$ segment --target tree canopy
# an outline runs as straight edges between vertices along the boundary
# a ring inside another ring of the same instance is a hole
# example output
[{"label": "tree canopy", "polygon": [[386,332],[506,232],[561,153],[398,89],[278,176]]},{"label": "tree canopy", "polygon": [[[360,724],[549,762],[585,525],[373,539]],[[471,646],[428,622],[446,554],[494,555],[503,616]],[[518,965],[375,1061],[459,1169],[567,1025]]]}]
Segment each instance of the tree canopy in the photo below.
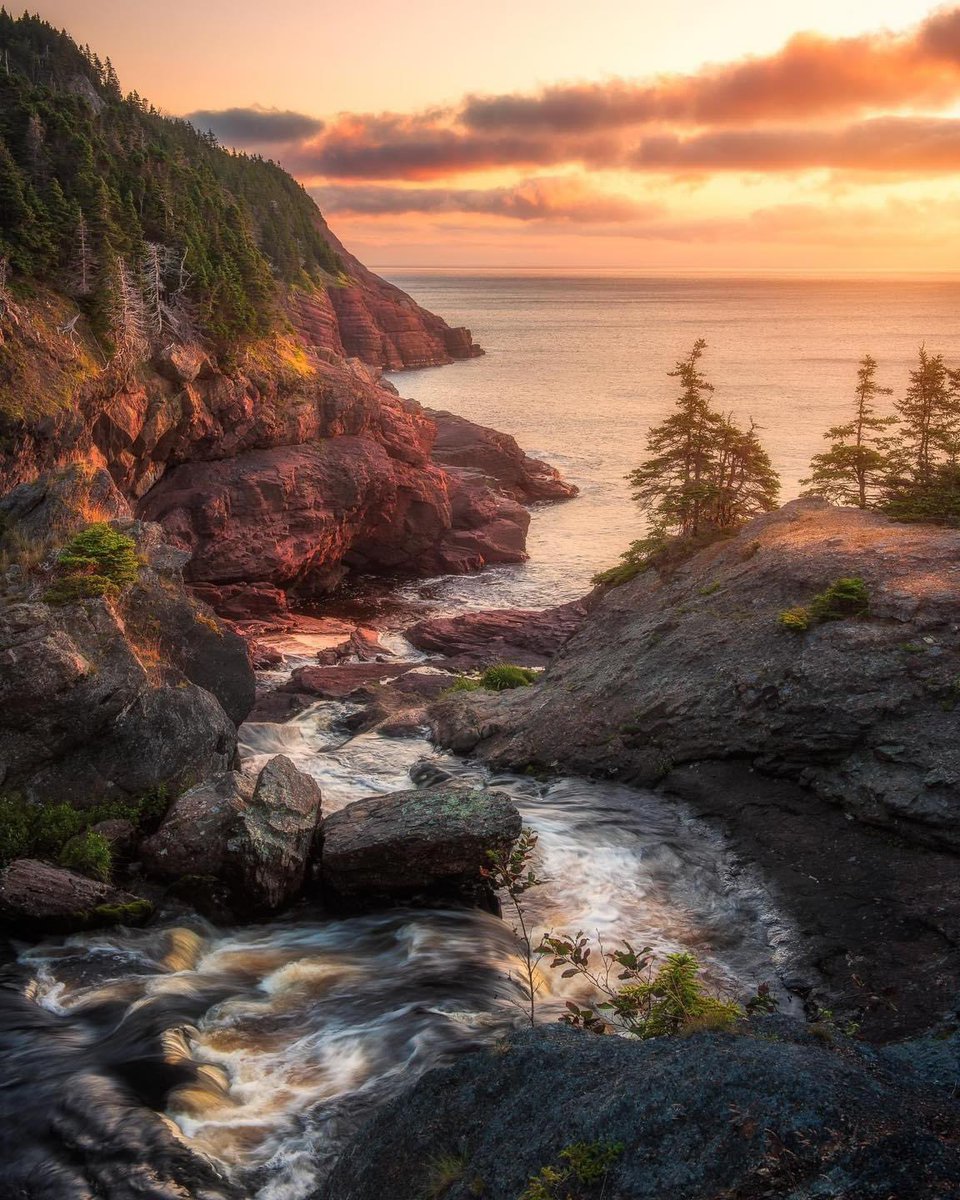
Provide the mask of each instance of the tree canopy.
[{"label": "tree canopy", "polygon": [[316,282],[340,270],[340,262],[320,231],[318,208],[301,186],[275,163],[222,149],[211,134],[200,133],[185,121],[163,116],[134,92],[124,97],[113,66],[40,19],[26,14],[16,19],[0,9],[0,258],[7,259],[13,275],[45,281],[76,297],[98,335],[110,339],[123,304],[123,275],[150,301],[149,280],[153,283],[154,318],[162,300],[175,336],[177,319],[216,340],[264,333],[274,325],[276,285]]}]

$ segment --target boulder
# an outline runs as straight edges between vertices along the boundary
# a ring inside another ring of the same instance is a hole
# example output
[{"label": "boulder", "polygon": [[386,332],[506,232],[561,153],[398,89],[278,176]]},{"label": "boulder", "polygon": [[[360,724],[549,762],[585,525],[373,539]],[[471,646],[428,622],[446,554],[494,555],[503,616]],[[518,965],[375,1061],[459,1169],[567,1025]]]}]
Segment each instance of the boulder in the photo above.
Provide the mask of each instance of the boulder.
[{"label": "boulder", "polygon": [[[832,1044],[783,1019],[765,1018],[739,1036],[712,1031],[640,1041],[554,1027],[516,1034],[506,1043],[457,1057],[450,1066],[434,1069],[376,1113],[345,1148],[315,1200],[417,1199],[437,1192],[440,1156],[456,1156],[456,1172],[443,1177],[444,1200],[532,1195],[531,1180],[544,1184],[541,1194],[628,1197],[632,1200],[729,1200],[733,1197],[829,1197],[833,1200],[913,1200],[960,1195],[960,1048],[958,1040],[919,1042],[877,1053],[850,1043]],[[611,1151],[608,1164],[587,1187],[554,1188],[545,1173],[570,1170],[569,1150]]]},{"label": "boulder", "polygon": [[63,933],[109,924],[142,924],[152,912],[152,905],[109,884],[91,879],[60,867],[34,859],[17,859],[8,864],[0,876],[0,918],[16,935],[38,935],[49,933]]},{"label": "boulder", "polygon": [[405,791],[356,801],[324,820],[322,827],[321,876],[324,890],[337,896],[370,899],[408,896],[436,889],[477,886],[488,851],[507,847],[521,834],[521,815],[506,795],[491,790],[448,786]]},{"label": "boulder", "polygon": [[544,610],[480,610],[449,617],[430,618],[416,623],[405,631],[404,636],[418,649],[450,657],[482,668],[501,661],[529,667],[544,666],[579,628],[586,616],[587,605],[579,601]]},{"label": "boulder", "polygon": [[148,873],[164,878],[198,877],[222,881],[230,890],[236,912],[274,912],[292,902],[302,891],[320,814],[321,794],[313,779],[299,771],[285,756],[275,756],[258,773],[227,771],[182,794],[172,805],[158,831],[141,845],[141,856]]},{"label": "boulder", "polygon": [[388,663],[363,662],[359,663],[345,663],[332,667],[302,667],[294,670],[289,681],[281,687],[283,691],[304,694],[323,699],[340,700],[361,697],[369,698],[380,684],[400,677],[416,668],[418,664],[413,662],[396,662]]}]

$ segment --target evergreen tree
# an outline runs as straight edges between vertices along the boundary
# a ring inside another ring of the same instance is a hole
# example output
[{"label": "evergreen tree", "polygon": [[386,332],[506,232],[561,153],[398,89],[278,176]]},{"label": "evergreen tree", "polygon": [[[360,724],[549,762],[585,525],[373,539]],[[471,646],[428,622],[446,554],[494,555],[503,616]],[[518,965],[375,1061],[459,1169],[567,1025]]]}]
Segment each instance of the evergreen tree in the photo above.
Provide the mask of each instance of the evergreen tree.
[{"label": "evergreen tree", "polygon": [[812,457],[810,477],[801,481],[808,495],[821,496],[837,504],[866,508],[876,503],[883,483],[890,470],[890,438],[884,432],[897,423],[897,417],[877,417],[874,402],[877,396],[892,395],[892,389],[879,386],[876,380],[877,362],[867,354],[859,363],[853,413],[851,421],[830,428],[823,436],[831,442],[830,450]]},{"label": "evergreen tree", "polygon": [[647,458],[627,476],[635,502],[651,517],[651,535],[648,544],[674,536],[693,539],[705,531],[734,529],[748,519],[775,507],[780,484],[752,423],[746,431],[711,407],[712,387],[698,367],[707,343],[701,338],[668,376],[680,380],[681,390],[672,415],[647,433]]},{"label": "evergreen tree", "polygon": [[938,462],[947,454],[956,437],[957,409],[956,394],[952,388],[942,354],[930,355],[921,345],[918,366],[910,375],[910,384],[902,400],[895,402],[900,424],[895,452],[894,471],[900,477],[911,477],[919,483],[928,480]]}]

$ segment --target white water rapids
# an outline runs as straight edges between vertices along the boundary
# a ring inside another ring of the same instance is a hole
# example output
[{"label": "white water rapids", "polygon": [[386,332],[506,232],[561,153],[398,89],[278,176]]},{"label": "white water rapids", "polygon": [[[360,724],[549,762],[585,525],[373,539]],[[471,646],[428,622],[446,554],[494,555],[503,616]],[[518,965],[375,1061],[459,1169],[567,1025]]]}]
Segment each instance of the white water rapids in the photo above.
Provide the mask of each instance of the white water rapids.
[{"label": "white water rapids", "polygon": [[[25,951],[19,961],[36,983],[37,1000],[81,1035],[96,1040],[91,1014],[106,1007],[135,1030],[138,1017],[165,1004],[163,1043],[167,1063],[191,1060],[197,1069],[165,1098],[166,1113],[190,1146],[219,1162],[248,1194],[262,1200],[307,1200],[341,1144],[368,1112],[427,1069],[483,1042],[494,1041],[524,1018],[511,920],[467,910],[400,910],[337,920],[305,907],[269,924],[220,931],[202,922],[82,935],[48,941]],[[488,777],[478,766],[438,754],[423,737],[351,736],[341,725],[351,706],[320,701],[286,724],[249,724],[242,729],[243,755],[250,765],[279,752],[289,756],[321,784],[325,814],[361,797],[410,787],[410,767],[427,758],[458,776],[507,790],[539,837],[537,871],[547,882],[526,896],[536,930],[583,931],[667,951],[689,947],[705,965],[712,985],[738,997],[773,979],[780,921],[759,884],[735,864],[720,835],[677,804],[650,792],[567,777],[547,784],[514,776]],[[540,1020],[554,1020],[575,985],[543,966],[537,1000]],[[276,679],[312,657],[317,645],[302,637],[287,642],[288,659]]]}]

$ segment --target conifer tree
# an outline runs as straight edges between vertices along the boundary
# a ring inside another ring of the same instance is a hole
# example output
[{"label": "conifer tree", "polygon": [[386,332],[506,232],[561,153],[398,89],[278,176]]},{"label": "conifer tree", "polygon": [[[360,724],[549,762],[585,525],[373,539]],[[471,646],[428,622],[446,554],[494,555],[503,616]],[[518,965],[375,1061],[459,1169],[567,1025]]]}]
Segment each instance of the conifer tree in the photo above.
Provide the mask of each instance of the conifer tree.
[{"label": "conifer tree", "polygon": [[910,384],[903,398],[895,403],[900,423],[893,463],[894,476],[925,483],[929,480],[937,463],[949,452],[949,448],[956,436],[957,402],[942,354],[931,355],[920,346],[918,367],[910,373]]},{"label": "conifer tree", "polygon": [[673,536],[693,538],[706,531],[735,528],[746,520],[775,507],[780,483],[758,438],[753,422],[746,431],[714,409],[709,401],[714,390],[700,370],[699,363],[707,344],[699,338],[690,353],[678,362],[668,377],[680,379],[681,393],[676,402],[676,411],[647,434],[648,457],[627,477],[633,488],[632,497],[651,518],[651,542]]},{"label": "conifer tree", "polygon": [[831,442],[830,449],[812,458],[810,477],[801,481],[807,495],[821,496],[837,504],[866,508],[876,503],[883,483],[890,471],[890,437],[887,431],[898,422],[896,416],[878,417],[874,403],[877,396],[892,395],[892,389],[879,386],[876,380],[877,363],[869,354],[861,359],[858,369],[853,413],[850,421],[830,428],[823,436]]}]

